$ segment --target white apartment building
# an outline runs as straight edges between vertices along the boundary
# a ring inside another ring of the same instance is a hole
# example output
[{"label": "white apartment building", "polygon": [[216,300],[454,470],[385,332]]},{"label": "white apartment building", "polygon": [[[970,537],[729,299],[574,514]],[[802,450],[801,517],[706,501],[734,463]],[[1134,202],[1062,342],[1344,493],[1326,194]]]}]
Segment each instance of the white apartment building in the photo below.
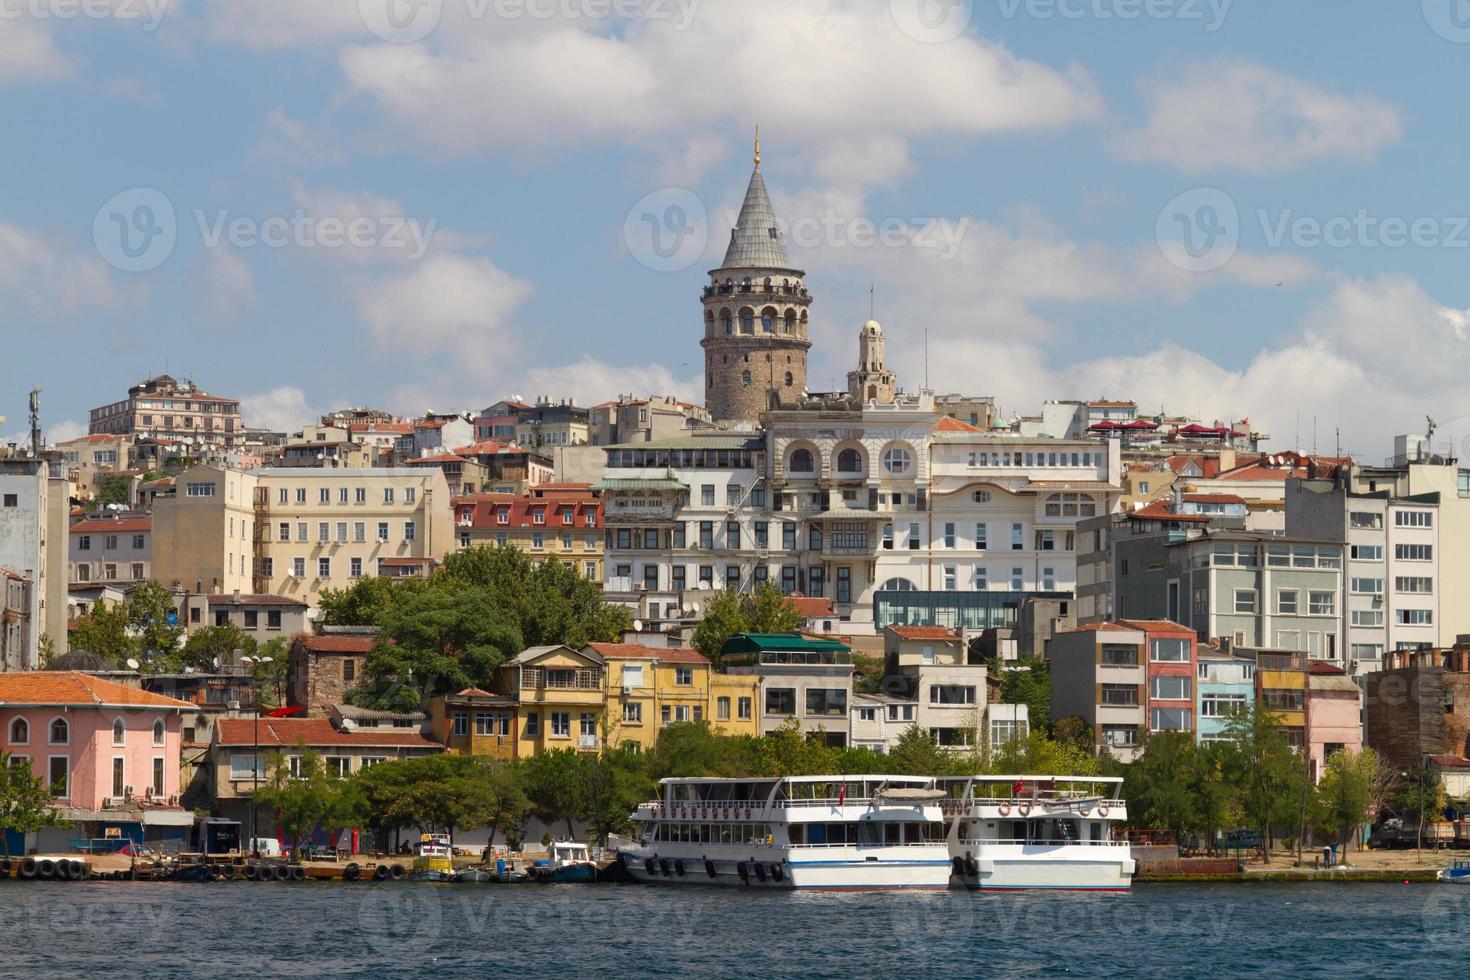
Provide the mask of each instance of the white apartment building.
[{"label": "white apartment building", "polygon": [[[0,449],[0,570],[10,574],[0,574],[7,591],[5,603],[25,605],[24,616],[17,614],[10,635],[5,641],[5,660],[0,669],[9,670],[38,668],[42,636],[48,638],[59,654],[67,651],[67,621],[66,526],[69,483],[61,459],[37,458],[8,449]],[[24,582],[23,588],[13,583]]]}]

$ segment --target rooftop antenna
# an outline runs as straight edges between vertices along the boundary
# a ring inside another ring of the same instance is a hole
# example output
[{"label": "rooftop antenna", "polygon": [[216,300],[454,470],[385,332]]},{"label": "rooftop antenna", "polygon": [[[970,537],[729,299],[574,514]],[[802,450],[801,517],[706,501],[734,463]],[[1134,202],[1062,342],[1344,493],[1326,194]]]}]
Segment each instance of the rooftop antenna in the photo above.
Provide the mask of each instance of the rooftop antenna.
[{"label": "rooftop antenna", "polygon": [[875,286],[870,283],[870,321],[875,320]]},{"label": "rooftop antenna", "polygon": [[754,164],[756,168],[759,168],[761,162],[760,147],[760,138],[759,127],[758,123],[755,127],[754,150]]},{"label": "rooftop antenna", "polygon": [[929,378],[929,332],[927,326],[924,331],[924,389],[928,391],[930,387]]},{"label": "rooftop antenna", "polygon": [[29,396],[29,416],[31,431],[32,454],[39,457],[42,450],[41,434],[39,422],[39,409],[40,403],[39,398],[42,388],[38,385],[33,388]]}]

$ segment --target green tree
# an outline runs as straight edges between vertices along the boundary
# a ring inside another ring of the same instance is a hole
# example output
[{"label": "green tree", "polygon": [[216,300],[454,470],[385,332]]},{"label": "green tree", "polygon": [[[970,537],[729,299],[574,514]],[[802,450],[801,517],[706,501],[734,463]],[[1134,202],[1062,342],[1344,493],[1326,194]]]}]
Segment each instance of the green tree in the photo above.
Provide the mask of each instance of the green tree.
[{"label": "green tree", "polygon": [[385,615],[378,639],[364,666],[368,683],[351,694],[355,702],[399,710],[417,710],[425,698],[471,687],[490,687],[496,668],[523,649],[522,638],[510,617],[483,591],[461,584],[414,591],[400,598]]},{"label": "green tree", "polygon": [[992,750],[986,768],[991,774],[1028,774],[1062,776],[1067,775],[1086,776],[1100,774],[1101,767],[1098,758],[1090,752],[1079,751],[1075,745],[1054,740],[1043,731],[1032,730],[1026,738],[1012,740]]},{"label": "green tree", "polygon": [[592,835],[599,844],[606,846],[609,834],[625,831],[629,825],[629,815],[637,804],[653,795],[654,785],[647,779],[641,757],[629,749],[613,748],[598,756],[586,754],[579,760],[578,786],[581,796],[580,807]]},{"label": "green tree", "polygon": [[821,733],[803,733],[795,719],[790,719],[787,723],[761,739],[757,758],[758,773],[769,776],[795,776],[831,774],[837,772],[839,751],[824,744]]},{"label": "green tree", "polygon": [[492,844],[498,832],[504,829],[508,842],[511,833],[524,825],[525,821],[531,810],[531,802],[525,792],[519,767],[514,762],[482,762],[487,790],[487,814],[486,825],[489,829],[489,838]]},{"label": "green tree", "polygon": [[525,791],[531,802],[532,813],[549,827],[558,822],[564,822],[568,839],[574,834],[574,821],[584,818],[586,794],[582,779],[582,761],[579,753],[571,749],[559,749],[540,753],[525,761],[523,771]]},{"label": "green tree", "polygon": [[352,814],[359,825],[373,832],[389,850],[396,850],[397,839],[402,829],[417,824],[418,814],[413,811],[410,799],[410,789],[417,776],[409,760],[390,760],[361,770],[350,780],[346,789],[346,800]]},{"label": "green tree", "polygon": [[10,857],[7,830],[28,834],[59,823],[59,816],[51,804],[53,795],[41,777],[35,774],[29,764],[13,764],[10,753],[0,753],[0,849],[6,858]]},{"label": "green tree", "polygon": [[439,577],[449,582],[460,583],[484,591],[494,604],[509,614],[528,646],[563,644],[578,650],[591,642],[612,642],[631,625],[632,615],[626,607],[605,603],[600,586],[581,576],[574,564],[553,558],[536,563],[525,552],[511,546],[477,547],[456,551],[448,556]]},{"label": "green tree", "polygon": [[954,762],[936,743],[929,733],[914,724],[904,730],[888,757],[894,774],[905,775],[943,775],[951,772]]},{"label": "green tree", "polygon": [[1369,748],[1359,752],[1339,751],[1327,759],[1316,793],[1317,812],[1320,823],[1331,831],[1337,842],[1345,848],[1353,838],[1355,829],[1370,820],[1375,794],[1375,787],[1380,781],[1381,764],[1378,755]]},{"label": "green tree", "polygon": [[100,510],[110,505],[128,505],[130,501],[131,477],[124,475],[110,475],[105,477],[100,481],[97,494],[89,504],[89,510]]},{"label": "green tree", "polygon": [[413,579],[398,580],[376,577],[367,577],[358,580],[345,590],[323,589],[318,600],[321,622],[325,625],[348,626],[381,626],[383,619],[399,594],[422,586]]},{"label": "green tree", "polygon": [[346,790],[345,782],[327,772],[320,754],[303,745],[298,745],[299,759],[295,772],[284,754],[279,752],[273,754],[270,760],[268,781],[254,794],[254,802],[274,807],[277,826],[291,841],[292,860],[299,863],[301,842],[319,827],[329,830],[339,829],[351,820],[351,796]]},{"label": "green tree", "polygon": [[158,665],[166,667],[177,656],[184,629],[178,622],[177,607],[173,594],[156,582],[148,581],[137,587],[126,602],[127,622],[132,636],[136,638],[136,649],[145,654],[152,654],[158,658]]},{"label": "green tree", "polygon": [[1131,824],[1136,827],[1169,829],[1182,837],[1186,831],[1199,825],[1195,796],[1196,785],[1195,774],[1198,768],[1197,747],[1191,733],[1157,733],[1148,737],[1141,752],[1126,769],[1124,789]]},{"label": "green tree", "polygon": [[1033,731],[1048,731],[1050,726],[1050,699],[1049,662],[1039,658],[1021,658],[1015,665],[1003,669],[1001,676],[1001,702],[1009,704],[1025,704],[1028,708],[1030,726]]},{"label": "green tree", "polygon": [[128,612],[121,604],[108,609],[99,603],[79,619],[70,639],[71,649],[90,652],[105,658],[119,667],[136,653],[137,648],[134,640],[128,634]]},{"label": "green tree", "polygon": [[237,650],[242,655],[255,654],[257,644],[254,637],[236,624],[230,623],[225,625],[204,627],[189,636],[173,661],[173,669],[178,670],[187,667],[206,672],[216,670],[215,660],[222,666],[235,662]]},{"label": "green tree", "polygon": [[657,743],[650,752],[646,767],[651,779],[703,776],[714,776],[730,778],[753,775],[757,770],[759,739],[748,736],[724,736],[716,734],[707,721],[669,724],[660,731]]},{"label": "green tree", "polygon": [[1230,782],[1237,786],[1240,810],[1247,825],[1259,832],[1265,858],[1269,863],[1273,827],[1296,827],[1300,811],[1301,780],[1305,777],[1301,762],[1280,731],[1277,717],[1257,701],[1248,711],[1237,712],[1227,724],[1225,732],[1233,749],[1229,756]]},{"label": "green tree", "polygon": [[804,620],[789,599],[774,584],[766,583],[750,594],[742,594],[734,590],[727,590],[718,594],[705,606],[704,615],[694,632],[693,645],[713,662],[719,663],[722,647],[731,636],[741,633],[786,633],[796,631]]}]

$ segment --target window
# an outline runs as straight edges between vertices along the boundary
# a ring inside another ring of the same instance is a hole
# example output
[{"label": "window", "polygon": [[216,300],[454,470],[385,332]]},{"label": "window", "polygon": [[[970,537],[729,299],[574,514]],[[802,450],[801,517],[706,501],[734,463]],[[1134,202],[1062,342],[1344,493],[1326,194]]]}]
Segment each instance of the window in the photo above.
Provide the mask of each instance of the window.
[{"label": "window", "polygon": [[322,557],[318,559],[317,577],[325,579],[331,577],[331,558]]},{"label": "window", "polygon": [[639,702],[627,702],[623,704],[622,718],[623,722],[633,724],[642,724],[642,704]]},{"label": "window", "polygon": [[1183,708],[1155,708],[1150,711],[1150,731],[1155,732],[1186,732],[1190,730],[1191,710]]},{"label": "window", "polygon": [[413,487],[407,487],[404,492],[404,499],[406,503],[411,504],[415,503],[417,490]]},{"label": "window", "polygon": [[1132,748],[1138,746],[1138,728],[1134,725],[1104,724],[1102,728],[1101,739],[1103,746],[1110,748]]},{"label": "window", "polygon": [[838,454],[837,463],[837,470],[841,473],[861,473],[863,469],[861,455],[856,449],[848,448],[843,450]]},{"label": "window", "polygon": [[913,459],[907,449],[900,447],[891,447],[884,452],[883,459],[883,467],[886,472],[896,475],[908,473]]},{"label": "window", "polygon": [[154,757],[152,760],[152,776],[151,787],[155,796],[162,796],[165,792],[165,759],[161,757]]},{"label": "window", "polygon": [[1396,511],[1395,516],[1395,526],[1400,527],[1425,528],[1432,527],[1432,511]]},{"label": "window", "polygon": [[806,713],[809,717],[813,715],[828,716],[839,715],[844,717],[847,713],[847,691],[840,689],[810,689],[806,690]]},{"label": "window", "polygon": [[1350,610],[1350,625],[1356,627],[1381,627],[1384,623],[1384,612],[1380,610]]},{"label": "window", "polygon": [[944,548],[953,550],[956,546],[956,523],[946,523],[944,526]]},{"label": "window", "polygon": [[1138,686],[1129,684],[1102,684],[1101,689],[1101,705],[1120,707],[1137,707],[1140,702]]},{"label": "window", "polygon": [[1042,572],[1042,590],[1046,592],[1052,592],[1056,591],[1055,569],[1048,567],[1043,567]]},{"label": "window", "polygon": [[1219,693],[1207,694],[1202,693],[1200,708],[1201,717],[1212,718],[1220,718],[1227,717],[1237,711],[1244,711],[1248,705],[1248,698],[1246,694]]},{"label": "window", "polygon": [[1309,614],[1322,616],[1335,615],[1335,593],[1327,591],[1310,591],[1309,596]]},{"label": "window", "polygon": [[393,488],[389,487],[385,487],[383,490],[383,503],[387,504],[391,504],[395,502],[395,492]]},{"label": "window", "polygon": [[717,710],[716,719],[722,721],[731,719],[731,699],[727,696],[722,696],[717,698]]},{"label": "window", "polygon": [[1366,595],[1380,594],[1383,590],[1383,580],[1378,578],[1361,578],[1355,577],[1350,579],[1350,590],[1353,594]]},{"label": "window", "polygon": [[982,551],[987,550],[988,546],[988,538],[987,525],[984,523],[977,523],[975,529],[975,549]]},{"label": "window", "polygon": [[748,720],[753,717],[753,702],[751,697],[746,696],[738,697],[737,707],[739,719]]},{"label": "window", "polygon": [[348,522],[338,522],[336,525],[336,539],[338,543],[346,543],[348,540]]},{"label": "window", "polygon": [[117,757],[112,760],[112,782],[111,795],[120,798],[126,796],[125,758]]},{"label": "window", "polygon": [[812,473],[815,469],[813,454],[808,449],[800,448],[792,452],[789,465],[789,470],[794,473]]},{"label": "window", "polygon": [[404,528],[404,540],[408,542],[412,542],[416,540],[416,523],[413,521],[406,521]]},{"label": "window", "polygon": [[52,745],[69,745],[69,724],[64,718],[56,718],[50,723],[48,741]]},{"label": "window", "polygon": [[552,711],[550,715],[550,732],[552,737],[570,737],[570,712],[564,711]]},{"label": "window", "polygon": [[976,703],[976,690],[974,686],[956,685],[930,685],[930,705],[972,705]]},{"label": "window", "polygon": [[1294,615],[1298,613],[1299,595],[1298,590],[1290,589],[1281,589],[1278,594],[1277,612],[1281,614]]},{"label": "window", "polygon": [[30,739],[29,734],[29,724],[27,720],[23,718],[16,718],[11,724],[9,732],[9,742],[12,744],[22,745],[29,744]]},{"label": "window", "polygon": [[1011,580],[1010,587],[1012,591],[1019,592],[1024,590],[1024,569],[1021,567],[1013,567],[1011,570]]},{"label": "window", "polygon": [[84,551],[91,550],[91,538],[88,534],[79,536],[78,549]]},{"label": "window", "polygon": [[1350,559],[1357,561],[1382,561],[1382,547],[1375,545],[1351,545],[1350,550]]},{"label": "window", "polygon": [[1432,561],[1432,545],[1416,544],[1400,544],[1395,546],[1395,556],[1397,560],[1406,561]]},{"label": "window", "polygon": [[1150,658],[1153,663],[1183,663],[1189,661],[1189,643],[1187,639],[1168,638],[1154,639],[1151,643]]},{"label": "window", "polygon": [[1019,523],[1012,524],[1011,545],[1011,550],[1024,550],[1024,525]]},{"label": "window", "polygon": [[319,488],[319,503],[325,505],[330,504],[331,500],[331,495],[330,488]]},{"label": "window", "polygon": [[765,693],[765,714],[770,715],[794,715],[796,708],[796,690],[791,688],[768,688]]},{"label": "window", "polygon": [[153,724],[152,729],[152,745],[159,748],[165,744],[165,727],[164,722],[160,719],[156,719]]},{"label": "window", "polygon": [[1256,613],[1256,594],[1255,590],[1235,589],[1234,594],[1234,604],[1233,608],[1235,613],[1252,614]]},{"label": "window", "polygon": [[917,523],[910,523],[907,541],[907,546],[908,550],[919,550],[921,541],[920,534],[920,525]]},{"label": "window", "polygon": [[469,727],[468,714],[465,712],[454,712],[452,716],[452,734],[455,736],[467,736],[469,733]]},{"label": "window", "polygon": [[1350,512],[1350,527],[1360,529],[1381,529],[1383,525],[1382,514],[1367,512]]},{"label": "window", "polygon": [[1189,700],[1191,696],[1191,682],[1188,676],[1155,676],[1151,682],[1151,697],[1158,700]]},{"label": "window", "polygon": [[344,779],[351,775],[351,757],[335,756],[326,756],[323,760],[325,772],[328,776],[338,779]]},{"label": "window", "polygon": [[354,658],[344,658],[342,665],[342,675],[343,681],[349,683],[355,681],[357,664]]},{"label": "window", "polygon": [[53,756],[49,758],[48,771],[48,782],[53,798],[63,799],[69,797],[69,767],[70,759],[66,756]]},{"label": "window", "polygon": [[1432,578],[1426,577],[1401,577],[1395,577],[1395,591],[1401,593],[1430,594],[1434,591]]},{"label": "window", "polygon": [[532,711],[527,714],[524,721],[524,735],[529,738],[535,738],[540,736],[540,717],[539,713]]},{"label": "window", "polygon": [[693,668],[686,666],[677,666],[675,669],[675,684],[679,686],[691,686],[693,683]]},{"label": "window", "polygon": [[297,578],[304,578],[306,574],[306,558],[297,556],[292,559],[292,575]]},{"label": "window", "polygon": [[18,507],[18,494],[8,493],[3,495],[3,507],[12,508]]},{"label": "window", "polygon": [[725,544],[727,548],[734,550],[740,549],[740,525],[738,521],[729,521],[726,523],[725,536]]},{"label": "window", "polygon": [[982,566],[976,566],[973,572],[974,588],[978,591],[984,591],[988,590],[988,575],[986,567]]},{"label": "window", "polygon": [[1399,625],[1433,625],[1433,611],[1426,609],[1398,609],[1396,613],[1396,620]]},{"label": "window", "polygon": [[317,538],[319,543],[328,543],[330,540],[330,522],[319,522],[317,526],[318,530]]},{"label": "window", "polygon": [[379,522],[377,525],[377,539],[379,543],[386,543],[389,539],[389,526],[388,522]]},{"label": "window", "polygon": [[186,495],[190,497],[212,497],[216,495],[216,486],[212,483],[188,483],[186,486]]},{"label": "window", "polygon": [[955,591],[957,587],[957,566],[953,565],[945,565],[943,571],[943,587],[945,591]]}]

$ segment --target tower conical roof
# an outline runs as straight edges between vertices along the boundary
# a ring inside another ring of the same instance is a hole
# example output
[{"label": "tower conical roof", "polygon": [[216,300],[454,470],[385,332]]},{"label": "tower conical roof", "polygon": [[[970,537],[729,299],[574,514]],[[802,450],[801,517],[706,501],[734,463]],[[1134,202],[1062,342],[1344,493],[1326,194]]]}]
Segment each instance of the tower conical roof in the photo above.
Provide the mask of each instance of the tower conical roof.
[{"label": "tower conical roof", "polygon": [[758,162],[754,169],[721,269],[773,269],[797,271],[790,260]]}]

